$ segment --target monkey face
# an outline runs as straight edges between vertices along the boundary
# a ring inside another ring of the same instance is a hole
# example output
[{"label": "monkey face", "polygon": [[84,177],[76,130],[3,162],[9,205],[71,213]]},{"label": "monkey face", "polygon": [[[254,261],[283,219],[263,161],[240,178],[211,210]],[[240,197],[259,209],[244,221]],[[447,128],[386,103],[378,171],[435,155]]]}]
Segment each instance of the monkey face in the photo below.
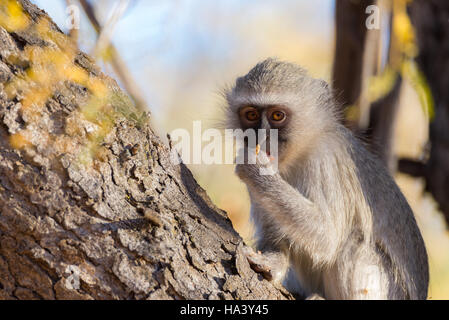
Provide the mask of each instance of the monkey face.
[{"label": "monkey face", "polygon": [[[315,148],[318,139],[325,139],[327,134],[333,132],[333,128],[337,122],[332,92],[326,82],[308,76],[306,71],[299,66],[269,58],[261,62],[254,67],[244,76],[237,78],[235,85],[224,93],[227,101],[227,128],[247,130],[267,129],[267,136],[270,129],[278,129],[278,162],[281,170],[287,168],[299,158],[303,158]],[[260,141],[258,136],[258,143],[262,145],[264,141]]]},{"label": "monkey face", "polygon": [[291,111],[288,107],[281,105],[243,105],[237,110],[240,127],[242,130],[253,129],[258,134],[260,129],[264,129],[267,134],[262,137],[257,136],[257,144],[263,144],[266,149],[265,151],[270,155],[270,147],[271,143],[270,129],[274,129],[278,130],[278,151],[281,160],[281,153],[288,139],[288,126],[290,122],[291,115]]}]

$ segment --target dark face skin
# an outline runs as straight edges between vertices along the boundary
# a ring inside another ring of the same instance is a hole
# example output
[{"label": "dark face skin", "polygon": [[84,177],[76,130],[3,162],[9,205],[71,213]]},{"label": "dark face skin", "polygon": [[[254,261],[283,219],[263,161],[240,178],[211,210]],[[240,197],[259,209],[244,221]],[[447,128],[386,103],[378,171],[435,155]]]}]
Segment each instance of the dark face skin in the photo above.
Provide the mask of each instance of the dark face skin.
[{"label": "dark face skin", "polygon": [[[278,143],[279,153],[281,153],[283,145],[284,145],[287,139],[287,126],[289,122],[291,113],[287,107],[275,105],[261,106],[252,105],[239,108],[239,117],[241,126],[243,130],[250,129],[258,130],[259,129],[278,129]],[[269,155],[269,131],[267,131],[267,142],[266,144],[267,152]],[[259,137],[258,142],[259,144]]]}]

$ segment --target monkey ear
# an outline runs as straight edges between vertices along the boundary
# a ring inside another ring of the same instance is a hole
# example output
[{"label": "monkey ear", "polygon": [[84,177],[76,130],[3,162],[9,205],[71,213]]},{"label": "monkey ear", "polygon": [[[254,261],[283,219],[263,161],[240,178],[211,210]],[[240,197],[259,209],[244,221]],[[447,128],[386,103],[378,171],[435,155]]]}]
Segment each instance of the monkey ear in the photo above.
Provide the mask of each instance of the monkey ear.
[{"label": "monkey ear", "polygon": [[331,90],[330,86],[328,82],[322,79],[318,79],[318,81],[322,88],[323,88],[329,91]]},{"label": "monkey ear", "polygon": [[323,90],[324,94],[325,92],[324,96],[328,97],[329,101],[330,100],[333,98],[334,94],[333,89],[330,84],[326,81],[322,79],[317,79],[319,85]]},{"label": "monkey ear", "polygon": [[322,89],[320,97],[321,102],[324,103],[331,105],[333,105],[335,101],[334,98],[334,93],[332,88],[330,84],[326,81],[322,79],[317,79],[317,83]]}]

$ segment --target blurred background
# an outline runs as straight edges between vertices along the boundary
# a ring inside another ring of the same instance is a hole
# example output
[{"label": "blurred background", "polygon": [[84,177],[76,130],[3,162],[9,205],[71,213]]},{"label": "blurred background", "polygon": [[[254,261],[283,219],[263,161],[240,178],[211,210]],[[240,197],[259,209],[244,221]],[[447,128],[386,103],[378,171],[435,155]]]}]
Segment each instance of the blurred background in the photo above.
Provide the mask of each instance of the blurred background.
[{"label": "blurred background", "polygon": [[[388,166],[413,208],[428,249],[431,275],[429,299],[449,299],[449,238],[444,214],[448,215],[449,182],[448,175],[449,156],[442,146],[447,145],[449,107],[447,93],[449,66],[448,47],[449,9],[443,1],[409,1],[283,0],[218,0],[214,1],[188,0],[95,0],[32,0],[36,5],[45,10],[64,31],[71,34],[82,50],[94,56],[104,71],[119,81],[136,102],[151,111],[153,126],[162,138],[177,127],[192,131],[192,121],[201,119],[203,129],[214,127],[221,118],[223,102],[219,92],[259,61],[271,56],[298,63],[308,69],[310,74],[331,82],[344,109],[347,126],[371,141],[372,149],[379,154]],[[253,230],[248,220],[249,202],[245,187],[234,175],[232,165],[189,165],[196,178],[218,207],[227,211],[236,229],[250,243]],[[69,14],[79,9],[80,29],[73,29]],[[445,69],[445,75],[438,76]]]}]

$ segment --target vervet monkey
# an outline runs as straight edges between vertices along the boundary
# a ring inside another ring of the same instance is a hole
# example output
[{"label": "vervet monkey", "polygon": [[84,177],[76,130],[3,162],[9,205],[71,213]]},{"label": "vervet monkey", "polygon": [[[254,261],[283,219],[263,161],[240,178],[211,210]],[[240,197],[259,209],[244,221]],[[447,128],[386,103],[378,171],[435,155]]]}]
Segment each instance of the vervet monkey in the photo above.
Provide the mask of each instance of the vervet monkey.
[{"label": "vervet monkey", "polygon": [[235,172],[246,185],[251,199],[251,215],[256,227],[257,253],[251,250],[247,252],[248,260],[255,270],[264,272],[267,277],[283,283],[287,289],[304,297],[320,297],[326,299],[426,299],[429,279],[428,260],[424,243],[411,209],[400,190],[380,160],[368,151],[364,146],[339,120],[338,108],[330,88],[324,81],[312,78],[299,65],[268,59],[256,65],[247,75],[237,79],[235,85],[226,93],[228,129],[278,129],[278,171],[272,175],[262,175],[259,169],[270,165],[265,150],[259,150],[255,164],[237,164]]}]

